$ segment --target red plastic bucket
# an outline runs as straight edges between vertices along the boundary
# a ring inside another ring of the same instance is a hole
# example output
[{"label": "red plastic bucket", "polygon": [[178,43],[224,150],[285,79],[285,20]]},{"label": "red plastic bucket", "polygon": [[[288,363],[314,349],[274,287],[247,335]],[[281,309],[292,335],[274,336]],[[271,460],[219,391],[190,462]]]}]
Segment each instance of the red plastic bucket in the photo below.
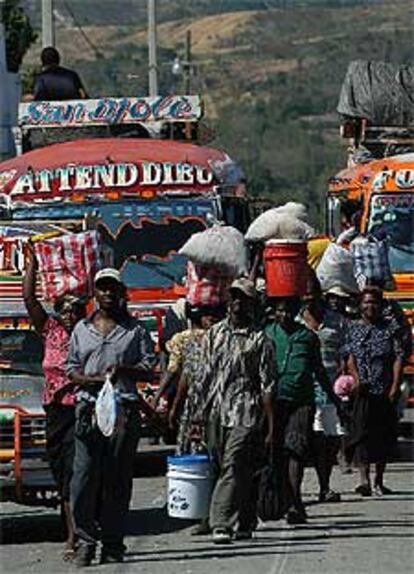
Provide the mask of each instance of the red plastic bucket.
[{"label": "red plastic bucket", "polygon": [[264,267],[266,283],[266,291],[268,296],[276,297],[289,296],[301,296],[305,293],[307,278],[307,243],[302,241],[286,240],[271,240],[266,243],[264,251]]}]

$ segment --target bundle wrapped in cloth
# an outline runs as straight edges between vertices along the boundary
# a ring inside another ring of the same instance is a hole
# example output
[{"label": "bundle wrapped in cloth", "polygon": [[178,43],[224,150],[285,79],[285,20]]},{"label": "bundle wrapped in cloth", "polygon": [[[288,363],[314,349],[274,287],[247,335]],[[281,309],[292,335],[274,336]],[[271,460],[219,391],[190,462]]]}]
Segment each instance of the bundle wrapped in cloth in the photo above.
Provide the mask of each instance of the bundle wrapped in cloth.
[{"label": "bundle wrapped in cloth", "polygon": [[307,217],[307,212],[305,206],[301,204],[293,202],[289,202],[281,206],[267,210],[257,217],[249,227],[245,236],[246,241],[253,242],[265,241],[271,239],[307,240],[315,235],[314,229],[305,221]]},{"label": "bundle wrapped in cloth", "polygon": [[187,264],[186,288],[187,287],[186,299],[191,305],[204,306],[210,306],[214,307],[222,304],[226,302],[228,297],[229,288],[234,278],[235,277],[216,267],[196,265],[189,261]]},{"label": "bundle wrapped in cloth", "polygon": [[190,261],[205,268],[208,267],[214,269],[222,275],[235,277],[246,273],[248,261],[246,247],[243,236],[236,228],[217,224],[205,231],[193,234],[179,251],[180,254],[187,256]]},{"label": "bundle wrapped in cloth", "polygon": [[326,249],[317,268],[316,273],[321,285],[323,291],[327,291],[334,287],[340,287],[349,294],[358,293],[359,291],[354,274],[353,259],[350,252],[337,244],[331,243]]},{"label": "bundle wrapped in cloth", "polygon": [[95,230],[81,233],[64,235],[47,239],[34,243],[35,252],[39,263],[39,272],[42,291],[45,300],[51,301],[64,294],[69,293],[81,295],[91,295],[93,291],[93,278],[96,272],[102,265],[102,252],[99,235]]},{"label": "bundle wrapped in cloth", "polygon": [[353,258],[355,275],[357,283],[360,289],[363,289],[368,281],[374,281],[379,284],[386,285],[388,289],[393,289],[393,279],[388,256],[388,247],[386,241],[377,239],[371,235],[367,237],[357,237],[351,244],[350,251]]}]

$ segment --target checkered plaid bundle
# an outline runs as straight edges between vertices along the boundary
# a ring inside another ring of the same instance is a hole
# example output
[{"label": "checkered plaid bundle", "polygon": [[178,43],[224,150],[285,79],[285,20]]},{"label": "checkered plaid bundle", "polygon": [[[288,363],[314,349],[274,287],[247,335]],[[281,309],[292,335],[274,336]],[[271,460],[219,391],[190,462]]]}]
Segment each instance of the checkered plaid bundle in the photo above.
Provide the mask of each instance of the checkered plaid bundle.
[{"label": "checkered plaid bundle", "polygon": [[88,231],[83,233],[66,235],[40,241],[34,244],[39,266],[39,272],[43,296],[47,300],[51,301],[66,293],[71,293],[81,295],[91,295],[93,290],[93,278],[97,270],[101,267],[102,257],[102,251],[97,231]]},{"label": "checkered plaid bundle", "polygon": [[223,274],[223,270],[213,267],[209,267],[193,264],[190,260],[187,264],[187,288],[186,299],[192,305],[209,306],[216,306],[226,301],[228,296],[228,290],[234,277]]},{"label": "checkered plaid bundle", "polygon": [[392,281],[392,275],[389,262],[387,244],[385,240],[377,240],[374,236],[357,238],[351,243],[350,250],[353,257],[354,265],[354,272],[357,283],[361,290],[365,287],[367,280],[372,280],[380,282],[387,282]]}]

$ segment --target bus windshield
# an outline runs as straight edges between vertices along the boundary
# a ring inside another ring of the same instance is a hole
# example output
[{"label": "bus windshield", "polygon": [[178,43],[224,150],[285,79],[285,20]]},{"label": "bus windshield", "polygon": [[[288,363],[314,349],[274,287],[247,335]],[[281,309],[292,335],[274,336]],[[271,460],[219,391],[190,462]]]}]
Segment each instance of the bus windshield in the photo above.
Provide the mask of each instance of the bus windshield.
[{"label": "bus windshield", "polygon": [[383,194],[373,195],[371,201],[370,212],[368,224],[368,231],[375,234],[384,233],[388,237],[389,243],[389,256],[391,268],[393,273],[410,273],[414,272],[414,193],[389,193]]}]

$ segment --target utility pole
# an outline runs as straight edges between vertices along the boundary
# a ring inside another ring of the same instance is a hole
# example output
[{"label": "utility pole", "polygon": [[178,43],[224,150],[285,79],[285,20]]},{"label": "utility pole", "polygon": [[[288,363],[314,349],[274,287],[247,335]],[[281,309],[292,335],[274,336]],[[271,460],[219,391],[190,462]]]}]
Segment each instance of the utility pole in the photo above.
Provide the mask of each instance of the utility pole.
[{"label": "utility pole", "polygon": [[186,34],[185,49],[185,62],[183,71],[184,73],[184,95],[190,95],[192,66],[191,61],[191,30],[187,30]]},{"label": "utility pole", "polygon": [[54,24],[53,9],[53,0],[42,0],[42,44],[43,48],[55,45]]},{"label": "utility pole", "polygon": [[148,0],[148,5],[147,9],[148,13],[148,62],[149,84],[149,96],[157,96],[158,94],[157,62],[157,49],[156,26],[156,6],[155,4],[156,0]]},{"label": "utility pole", "polygon": [[[3,12],[5,0],[0,0],[0,73],[7,72],[6,54],[5,41],[5,29],[3,21]],[[4,87],[3,82],[0,89]]]}]

